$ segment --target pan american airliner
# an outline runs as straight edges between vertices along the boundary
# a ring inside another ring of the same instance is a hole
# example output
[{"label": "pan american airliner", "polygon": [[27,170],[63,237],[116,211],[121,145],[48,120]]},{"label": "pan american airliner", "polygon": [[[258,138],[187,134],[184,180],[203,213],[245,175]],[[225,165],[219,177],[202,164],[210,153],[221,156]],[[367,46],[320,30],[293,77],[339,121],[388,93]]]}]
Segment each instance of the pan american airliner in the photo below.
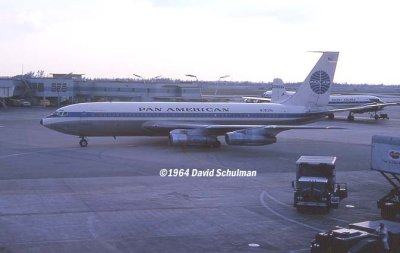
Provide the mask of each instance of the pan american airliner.
[{"label": "pan american airliner", "polygon": [[314,67],[296,93],[284,102],[255,104],[245,103],[200,103],[178,102],[99,102],[75,104],[63,107],[41,120],[42,125],[55,131],[80,137],[80,146],[85,148],[88,144],[86,137],[91,136],[168,136],[171,145],[217,147],[221,145],[218,136],[225,136],[225,142],[229,145],[246,145],[250,146],[274,144],[277,140],[276,135],[283,131],[293,129],[331,129],[335,127],[302,126],[301,124],[309,123],[322,118],[332,112],[327,107],[339,53],[335,52],[322,52],[322,55]]},{"label": "pan american airliner", "polygon": [[[348,110],[349,113],[347,117],[349,121],[354,121],[354,114],[370,113],[370,116],[376,120],[380,119],[378,118],[389,119],[386,114],[378,114],[378,111],[382,111],[385,107],[390,106],[396,106],[400,105],[400,103],[396,102],[389,102],[389,103],[382,101],[382,99],[376,96],[372,95],[345,95],[338,94],[334,95],[331,95],[328,104],[329,108],[336,109],[352,108]],[[295,91],[287,91],[282,80],[278,78],[273,80],[272,89],[263,93],[261,97],[243,97],[244,101],[248,103],[259,103],[266,102],[279,103],[287,99],[295,93]],[[334,113],[332,113],[327,115],[330,119],[334,119]]]}]

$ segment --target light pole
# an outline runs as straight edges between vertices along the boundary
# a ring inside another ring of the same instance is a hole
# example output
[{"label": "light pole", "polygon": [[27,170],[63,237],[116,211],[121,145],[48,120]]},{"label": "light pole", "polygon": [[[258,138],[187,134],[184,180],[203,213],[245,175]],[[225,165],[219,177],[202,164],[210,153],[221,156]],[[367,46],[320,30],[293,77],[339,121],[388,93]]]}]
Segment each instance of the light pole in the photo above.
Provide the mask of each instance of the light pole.
[{"label": "light pole", "polygon": [[145,79],[143,77],[134,73],[133,75],[136,77],[140,78],[141,79]]},{"label": "light pole", "polygon": [[191,74],[187,74],[184,76],[195,78],[196,80],[197,83],[198,81],[198,79],[196,75]]},{"label": "light pole", "polygon": [[134,76],[143,80],[144,85],[145,83],[145,78],[144,78],[141,76],[137,74],[133,73]]},{"label": "light pole", "polygon": [[[196,75],[191,74],[187,74],[184,76],[195,78],[197,83],[198,83],[198,79]],[[198,86],[200,90],[200,95],[202,98],[202,86],[199,86],[199,83]]]},{"label": "light pole", "polygon": [[[142,79],[145,84],[145,81],[146,79],[143,77],[139,75],[134,73],[133,75],[138,78]],[[147,80],[152,80],[153,80],[161,77],[163,75],[158,75],[154,77],[150,79]]]},{"label": "light pole", "polygon": [[230,75],[222,75],[224,76],[220,76],[218,80],[216,89],[215,90],[214,96],[218,95],[217,94],[219,83],[221,80],[222,79],[230,77]]}]

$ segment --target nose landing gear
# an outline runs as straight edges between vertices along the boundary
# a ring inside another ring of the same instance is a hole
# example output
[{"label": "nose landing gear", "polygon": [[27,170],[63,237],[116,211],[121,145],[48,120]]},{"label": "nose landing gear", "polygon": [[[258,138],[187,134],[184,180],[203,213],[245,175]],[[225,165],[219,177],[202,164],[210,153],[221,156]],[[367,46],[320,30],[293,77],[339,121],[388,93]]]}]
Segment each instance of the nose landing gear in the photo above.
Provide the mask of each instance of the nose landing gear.
[{"label": "nose landing gear", "polygon": [[79,141],[80,146],[83,147],[87,147],[88,143],[84,136],[79,137],[82,139]]}]

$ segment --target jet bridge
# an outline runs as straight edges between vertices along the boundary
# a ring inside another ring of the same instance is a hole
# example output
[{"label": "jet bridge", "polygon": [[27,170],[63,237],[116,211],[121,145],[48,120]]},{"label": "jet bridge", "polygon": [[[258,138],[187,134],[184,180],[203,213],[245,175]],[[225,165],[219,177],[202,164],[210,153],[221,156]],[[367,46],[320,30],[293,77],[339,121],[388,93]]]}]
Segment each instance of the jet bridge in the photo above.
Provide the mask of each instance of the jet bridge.
[{"label": "jet bridge", "polygon": [[395,220],[397,215],[400,214],[400,137],[381,136],[377,135],[372,137],[371,158],[371,169],[380,172],[384,178],[385,178],[393,188],[377,202],[378,208],[380,208],[382,218],[390,220]]}]

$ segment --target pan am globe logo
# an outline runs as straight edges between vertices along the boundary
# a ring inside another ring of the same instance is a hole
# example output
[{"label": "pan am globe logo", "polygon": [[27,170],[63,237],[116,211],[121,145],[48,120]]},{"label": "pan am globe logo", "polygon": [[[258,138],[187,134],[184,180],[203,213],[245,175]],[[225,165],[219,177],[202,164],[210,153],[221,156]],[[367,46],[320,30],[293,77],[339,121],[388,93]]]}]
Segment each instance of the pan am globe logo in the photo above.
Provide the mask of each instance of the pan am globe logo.
[{"label": "pan am globe logo", "polygon": [[393,151],[393,150],[389,152],[389,156],[393,159],[395,160],[399,160],[400,158],[400,151]]},{"label": "pan am globe logo", "polygon": [[317,94],[321,94],[319,95],[326,93],[329,89],[331,83],[329,75],[326,72],[322,71],[317,71],[312,74],[309,82],[310,84],[311,89]]}]

